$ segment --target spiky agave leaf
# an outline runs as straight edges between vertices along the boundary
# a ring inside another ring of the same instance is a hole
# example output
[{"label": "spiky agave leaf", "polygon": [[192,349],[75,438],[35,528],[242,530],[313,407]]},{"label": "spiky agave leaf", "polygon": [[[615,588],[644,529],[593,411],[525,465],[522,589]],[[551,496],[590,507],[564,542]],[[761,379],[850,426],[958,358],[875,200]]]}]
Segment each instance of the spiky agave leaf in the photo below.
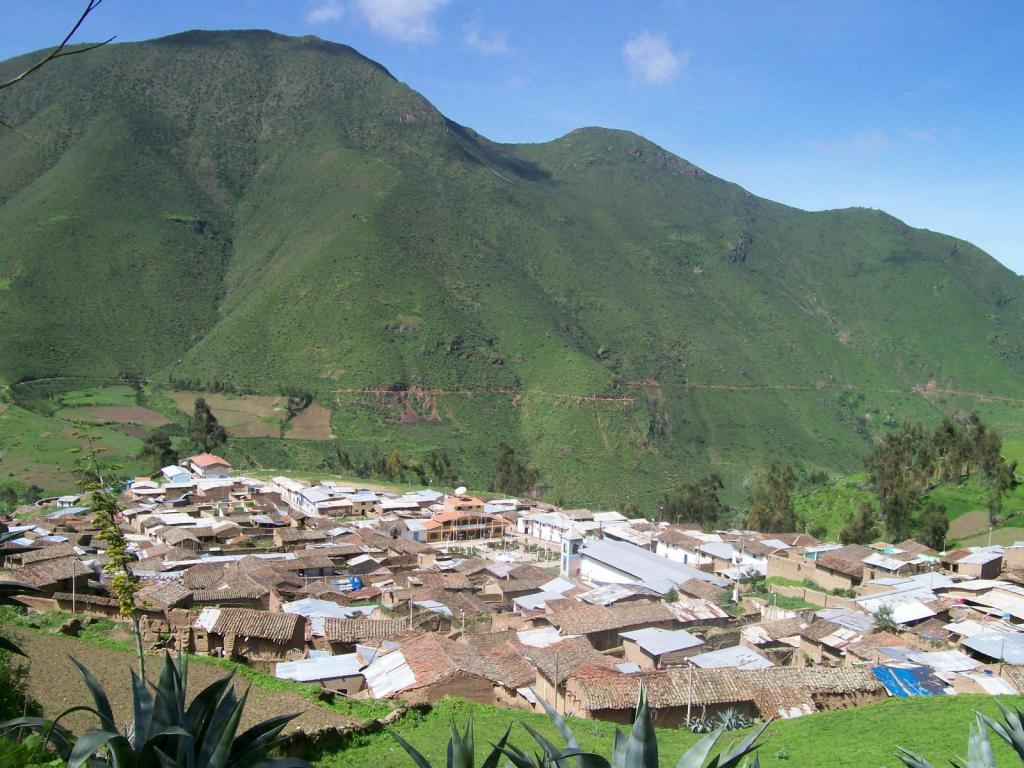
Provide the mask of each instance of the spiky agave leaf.
[{"label": "spiky agave leaf", "polygon": [[682,755],[676,764],[676,768],[703,768],[708,757],[723,732],[723,729],[719,729],[704,736],[694,745]]},{"label": "spiky agave leaf", "polygon": [[990,717],[981,713],[976,713],[997,735],[1016,751],[1019,757],[1024,761],[1024,728],[1020,710],[1011,709],[1005,705],[997,698],[996,703],[1001,711],[1004,721],[1001,723]]},{"label": "spiky agave leaf", "polygon": [[626,741],[624,768],[658,768],[658,748],[656,735],[647,699],[646,687],[641,684],[638,704],[632,729]]},{"label": "spiky agave leaf", "polygon": [[[542,697],[537,696],[535,691],[534,695],[541,704],[547,715],[554,724],[561,734],[565,744],[566,751],[578,750],[580,749],[578,741],[575,735],[562,716]],[[582,768],[583,764],[582,759],[576,759],[575,764],[578,768]]]},{"label": "spiky agave leaf", "polygon": [[767,728],[771,721],[769,720],[763,723],[739,742],[731,746],[724,754],[719,756],[717,760],[717,768],[735,768],[749,755],[753,754],[762,745],[756,742]]},{"label": "spiky agave leaf", "polygon": [[995,768],[995,764],[992,747],[989,738],[985,722],[980,714],[976,714],[976,722],[972,725],[968,745],[967,768]]},{"label": "spiky agave leaf", "polygon": [[492,744],[492,749],[481,765],[481,768],[497,768],[499,762],[502,755],[502,750],[506,744],[512,728],[511,722],[507,727],[504,733],[497,743]]},{"label": "spiky agave leaf", "polygon": [[432,768],[429,762],[417,749],[396,733],[392,732],[392,736],[411,758],[419,768]]}]

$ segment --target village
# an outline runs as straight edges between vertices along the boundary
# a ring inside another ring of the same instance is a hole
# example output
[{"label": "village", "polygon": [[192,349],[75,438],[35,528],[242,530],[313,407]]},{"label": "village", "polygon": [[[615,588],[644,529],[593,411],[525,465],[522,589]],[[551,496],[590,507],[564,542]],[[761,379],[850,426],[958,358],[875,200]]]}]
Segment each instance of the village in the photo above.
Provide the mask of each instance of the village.
[{"label": "village", "polygon": [[[121,495],[120,526],[134,556],[135,606],[145,646],[240,661],[283,679],[313,684],[340,696],[433,703],[448,695],[513,708],[541,710],[541,698],[563,714],[629,724],[642,684],[659,727],[693,726],[732,710],[747,719],[791,718],[895,697],[1024,693],[1024,543],[937,552],[913,540],[844,546],[799,532],[703,531],[691,526],[628,518],[617,511],[560,508],[530,499],[479,499],[460,487],[449,493],[428,489],[399,493],[279,476],[255,480],[215,455],[200,454],[129,483]],[[94,616],[125,622],[104,570],[105,555],[85,496],[73,494],[39,501],[4,523],[1,580],[33,586],[39,592],[19,598],[31,611],[75,614],[60,630],[71,635]]]}]

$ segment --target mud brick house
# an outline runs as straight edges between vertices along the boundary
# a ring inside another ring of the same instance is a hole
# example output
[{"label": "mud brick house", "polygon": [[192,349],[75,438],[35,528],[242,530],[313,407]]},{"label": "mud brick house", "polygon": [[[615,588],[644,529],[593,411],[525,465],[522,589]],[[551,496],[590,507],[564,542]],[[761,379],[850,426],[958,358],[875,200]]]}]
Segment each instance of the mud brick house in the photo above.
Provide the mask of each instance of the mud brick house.
[{"label": "mud brick house", "polygon": [[997,579],[1003,567],[1003,547],[988,548],[974,547],[975,548],[955,550],[949,553],[942,558],[947,567],[952,573],[982,579]]},{"label": "mud brick house", "polygon": [[648,700],[656,725],[660,727],[677,727],[686,721],[687,716],[709,719],[727,709],[735,709],[749,716],[765,718],[789,718],[826,710],[842,709],[884,699],[887,695],[883,687],[867,667],[845,668],[770,669],[755,671],[728,669],[703,670],[678,668],[660,672],[627,675],[611,670],[588,669],[574,675],[568,680],[565,712],[575,716],[596,718],[626,724],[630,724],[641,681],[647,686]]},{"label": "mud brick house", "polygon": [[209,605],[267,610],[270,606],[271,590],[261,581],[244,572],[228,571],[217,583],[207,589],[197,589],[192,591],[192,601],[196,606]]},{"label": "mud brick house", "polygon": [[119,601],[115,598],[104,595],[82,594],[63,592],[57,592],[53,596],[57,608],[63,611],[86,614],[118,621],[123,620],[119,608]]},{"label": "mud brick house", "polygon": [[800,652],[796,659],[797,666],[804,666],[809,662],[820,664],[842,664],[845,659],[845,652],[847,647],[862,640],[865,633],[828,620],[821,619],[811,623],[800,630]]},{"label": "mud brick house", "polygon": [[403,641],[397,649],[375,657],[373,662],[363,670],[367,687],[374,698],[390,698],[399,696],[410,703],[435,702],[448,695],[457,696],[481,703],[494,704],[500,700],[495,688],[508,690],[527,679],[526,667],[518,653],[493,653],[486,659],[477,654],[468,646],[432,633],[426,633]]},{"label": "mud brick house", "polygon": [[232,659],[243,659],[251,663],[255,662],[278,661],[290,658],[301,658],[304,652],[306,627],[304,618],[298,615],[236,608],[203,608],[192,623],[193,641],[196,653]]},{"label": "mud brick house", "polygon": [[334,654],[354,653],[357,645],[378,646],[383,640],[394,640],[410,634],[409,621],[394,619],[344,619],[327,617],[322,619],[311,619],[313,646],[318,649],[329,650]]},{"label": "mud brick house", "polygon": [[801,643],[800,632],[809,624],[803,618],[797,617],[749,625],[742,628],[740,644],[758,652],[778,666],[790,666],[795,664],[797,652]]},{"label": "mud brick house", "polygon": [[[536,668],[534,686],[536,696],[555,706],[560,711],[565,711],[566,682],[571,674],[586,667],[611,667],[613,660],[593,648],[585,638],[578,637],[564,640],[543,648],[526,648],[522,656]],[[537,709],[543,709],[538,702]],[[634,698],[633,707],[637,703]]]},{"label": "mud brick house", "polygon": [[663,603],[629,603],[608,608],[602,606],[590,605],[570,600],[548,602],[548,619],[564,636],[583,635],[595,649],[606,650],[621,646],[621,633],[652,627],[671,630],[679,629],[679,623],[674,613]]},{"label": "mud brick house", "polygon": [[821,552],[802,553],[794,550],[788,551],[784,554],[773,554],[768,557],[767,577],[780,577],[796,581],[810,580],[825,590],[852,589],[861,584],[864,574],[863,560],[875,554],[874,550],[860,545],[850,545]]},{"label": "mud brick house", "polygon": [[551,575],[546,573],[538,575],[529,575],[519,578],[496,579],[484,585],[480,593],[482,599],[498,604],[510,605],[515,598],[538,592],[542,586],[552,580]]},{"label": "mud brick house", "polygon": [[46,596],[52,596],[58,592],[76,592],[76,594],[84,594],[89,591],[89,580],[96,578],[96,574],[75,556],[66,556],[32,563],[19,569],[0,572],[0,581],[12,581],[38,588]]},{"label": "mud brick house", "polygon": [[174,608],[187,608],[191,606],[193,601],[192,590],[185,587],[179,581],[173,580],[151,582],[143,586],[135,595],[135,603],[140,609],[165,613]]},{"label": "mud brick house", "polygon": [[621,633],[625,661],[633,662],[643,669],[660,669],[685,665],[688,656],[699,652],[704,644],[700,638],[684,630],[668,630],[656,628],[647,628]]}]

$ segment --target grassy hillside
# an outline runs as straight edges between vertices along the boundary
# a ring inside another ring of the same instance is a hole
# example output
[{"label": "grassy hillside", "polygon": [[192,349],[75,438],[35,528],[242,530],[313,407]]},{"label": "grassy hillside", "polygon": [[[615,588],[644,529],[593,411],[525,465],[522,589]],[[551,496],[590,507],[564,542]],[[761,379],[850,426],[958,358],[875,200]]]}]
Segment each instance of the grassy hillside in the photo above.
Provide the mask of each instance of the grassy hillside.
[{"label": "grassy hillside", "polygon": [[[443,447],[471,485],[486,484],[499,440],[506,440],[539,467],[548,494],[583,503],[638,502],[652,510],[665,486],[715,468],[737,489],[752,467],[769,454],[835,470],[853,470],[872,435],[901,419],[934,421],[947,412],[981,407],[1007,437],[1022,438],[1018,411],[1024,397],[1024,325],[1020,279],[968,243],[910,227],[878,210],[803,212],[752,196],[631,133],[587,127],[542,145],[498,145],[450,121],[380,66],[342,45],[254,32],[188,32],[149,42],[110,46],[45,68],[31,82],[0,95],[4,117],[37,140],[0,134],[6,172],[0,182],[0,382],[28,377],[139,374],[160,380],[224,381],[272,397],[288,386],[308,387],[333,414],[329,430],[352,452],[397,445],[408,456]],[[322,445],[277,445],[268,435],[238,448],[268,460],[273,453],[310,469],[332,450]]]}]

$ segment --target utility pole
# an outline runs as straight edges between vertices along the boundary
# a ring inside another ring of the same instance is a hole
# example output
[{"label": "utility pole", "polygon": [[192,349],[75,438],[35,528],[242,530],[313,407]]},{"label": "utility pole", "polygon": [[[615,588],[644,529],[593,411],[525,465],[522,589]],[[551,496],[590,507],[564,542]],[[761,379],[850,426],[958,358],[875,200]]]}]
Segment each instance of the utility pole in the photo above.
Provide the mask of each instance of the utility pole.
[{"label": "utility pole", "polygon": [[554,690],[554,705],[556,713],[558,712],[558,701],[559,657],[559,652],[556,652],[554,657],[555,665],[555,672],[553,684]]},{"label": "utility pole", "polygon": [[687,725],[689,725],[691,720],[691,712],[693,692],[693,665],[691,661],[688,666],[688,682],[687,705],[687,716],[686,714]]}]

